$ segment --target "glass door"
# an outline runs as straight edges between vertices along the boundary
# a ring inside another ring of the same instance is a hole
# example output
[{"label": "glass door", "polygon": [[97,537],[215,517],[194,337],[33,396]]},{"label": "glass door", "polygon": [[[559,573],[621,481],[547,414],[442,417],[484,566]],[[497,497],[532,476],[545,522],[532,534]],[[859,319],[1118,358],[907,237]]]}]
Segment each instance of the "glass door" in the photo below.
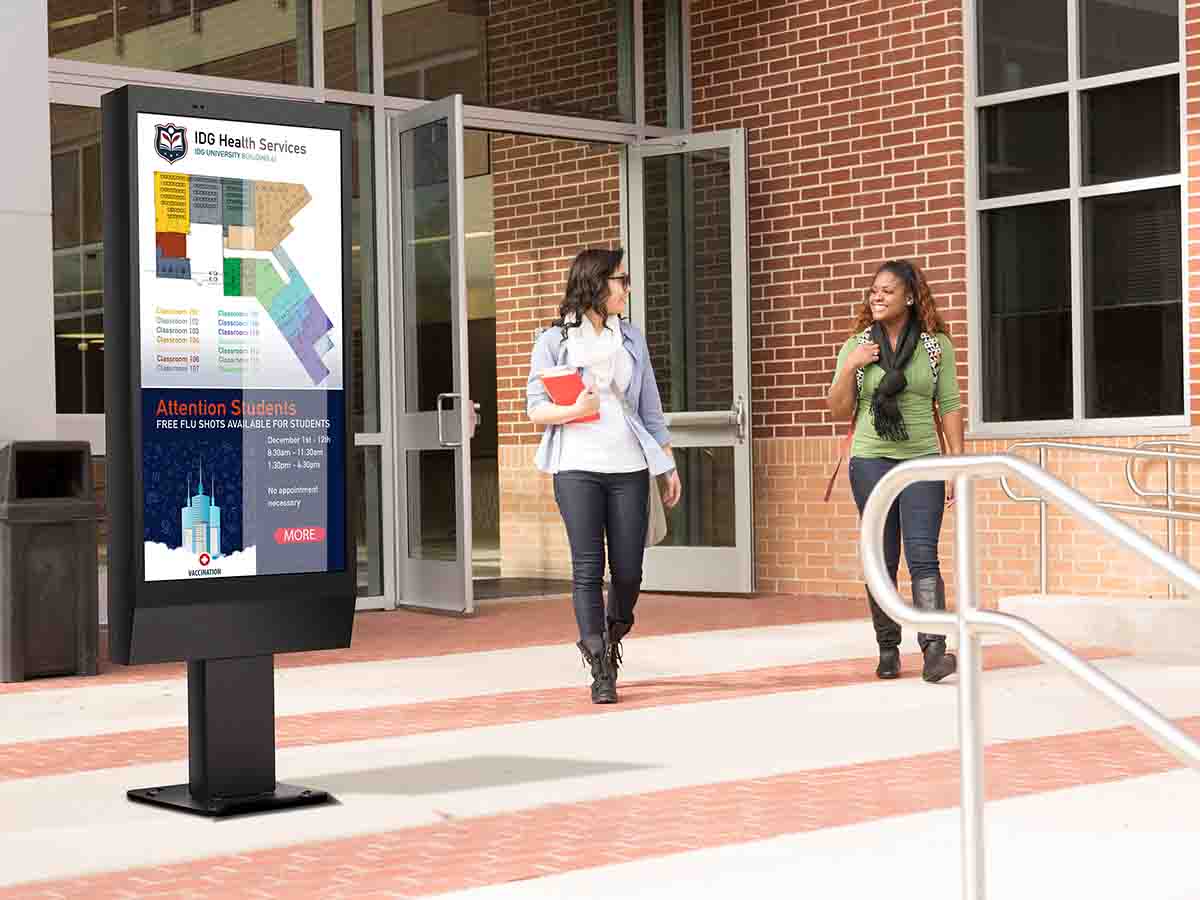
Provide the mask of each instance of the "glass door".
[{"label": "glass door", "polygon": [[648,590],[732,593],[751,593],[755,584],[750,423],[749,292],[747,256],[745,131],[734,130],[647,142],[628,148],[629,251],[633,281],[632,317],[647,337],[670,429],[684,496],[680,504],[668,514],[668,537],[646,553],[643,587]]},{"label": "glass door", "polygon": [[470,449],[476,418],[469,391],[467,359],[467,305],[463,237],[463,142],[461,97],[457,95],[393,117],[389,123],[389,161],[394,284],[396,511],[398,605],[463,614],[473,614]]}]

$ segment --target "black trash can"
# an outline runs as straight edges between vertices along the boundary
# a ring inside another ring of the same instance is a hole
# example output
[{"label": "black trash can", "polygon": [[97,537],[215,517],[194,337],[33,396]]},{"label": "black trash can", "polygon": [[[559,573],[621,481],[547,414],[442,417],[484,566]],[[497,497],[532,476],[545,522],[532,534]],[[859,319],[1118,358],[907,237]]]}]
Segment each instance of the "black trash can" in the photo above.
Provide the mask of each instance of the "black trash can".
[{"label": "black trash can", "polygon": [[8,682],[53,675],[96,675],[98,642],[98,597],[97,523],[99,516],[92,476],[90,446],[87,442],[48,441],[44,442],[15,442],[0,446],[0,681]]}]

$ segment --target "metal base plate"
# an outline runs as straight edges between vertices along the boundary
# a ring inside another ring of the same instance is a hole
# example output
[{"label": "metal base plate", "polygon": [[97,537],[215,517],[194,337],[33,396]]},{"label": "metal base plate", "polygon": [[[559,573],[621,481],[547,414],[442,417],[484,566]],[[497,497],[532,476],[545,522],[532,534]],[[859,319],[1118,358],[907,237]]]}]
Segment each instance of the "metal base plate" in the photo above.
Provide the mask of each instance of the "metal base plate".
[{"label": "metal base plate", "polygon": [[200,799],[193,796],[187,783],[153,788],[127,790],[127,798],[131,801],[166,807],[199,815],[218,818],[253,813],[273,811],[300,806],[316,805],[332,801],[332,797],[325,791],[281,783],[277,783],[273,792],[234,797],[219,797]]}]

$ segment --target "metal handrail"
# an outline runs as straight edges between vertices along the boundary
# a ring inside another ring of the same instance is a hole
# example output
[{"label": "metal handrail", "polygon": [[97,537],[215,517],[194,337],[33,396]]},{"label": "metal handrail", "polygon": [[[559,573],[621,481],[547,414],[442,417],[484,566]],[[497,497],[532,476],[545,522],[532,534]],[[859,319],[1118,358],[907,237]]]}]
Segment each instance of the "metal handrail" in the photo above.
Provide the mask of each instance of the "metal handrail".
[{"label": "metal handrail", "polygon": [[[1200,769],[1200,745],[1161,714],[1091,664],[1079,658],[1038,627],[1020,617],[979,608],[976,579],[974,482],[979,479],[1015,476],[1028,483],[1040,498],[1058,503],[1161,570],[1179,587],[1200,593],[1200,571],[1167,551],[1040,467],[1011,454],[968,457],[930,457],[906,462],[889,471],[874,487],[863,510],[860,546],[867,584],[880,607],[895,620],[928,633],[945,633],[952,628],[958,633],[958,723],[961,766],[963,900],[985,900],[985,876],[983,750],[981,722],[981,634],[1010,633],[1045,662],[1059,666],[1128,716],[1141,731],[1185,764]],[[957,611],[917,610],[902,599],[888,573],[883,547],[883,534],[889,510],[907,485],[922,481],[955,480],[957,503],[956,549]]]},{"label": "metal handrail", "polygon": [[1189,442],[1170,439],[1141,440],[1134,448],[1135,452],[1145,452],[1154,447],[1164,447],[1169,457],[1167,461],[1167,485],[1165,491],[1149,491],[1144,489],[1137,483],[1133,467],[1137,458],[1131,455],[1126,464],[1126,480],[1132,491],[1139,496],[1146,499],[1164,498],[1169,504],[1177,499],[1200,504],[1200,494],[1175,491],[1173,481],[1173,462],[1180,460],[1200,462],[1200,453],[1181,453],[1170,448],[1179,447],[1200,450],[1200,443]]},{"label": "metal handrail", "polygon": [[[1168,439],[1143,440],[1133,448],[1115,447],[1104,445],[1051,440],[1020,441],[1009,446],[1008,453],[1020,450],[1038,450],[1038,466],[1045,468],[1047,451],[1056,449],[1079,453],[1119,457],[1126,459],[1126,480],[1131,492],[1144,499],[1164,499],[1167,505],[1134,504],[1111,501],[1092,501],[1102,509],[1127,514],[1167,519],[1167,550],[1173,554],[1176,549],[1176,520],[1200,521],[1200,513],[1176,509],[1178,501],[1200,503],[1200,495],[1175,492],[1175,462],[1200,462],[1200,453],[1181,453],[1170,448],[1182,447],[1200,450],[1200,444]],[[1005,478],[1001,478],[1001,486],[1007,496],[1015,502],[1035,502],[1039,504],[1039,593],[1046,594],[1048,589],[1049,548],[1047,504],[1044,498],[1016,495]],[[1134,466],[1139,459],[1164,461],[1167,469],[1166,491],[1146,491],[1136,480]]]}]

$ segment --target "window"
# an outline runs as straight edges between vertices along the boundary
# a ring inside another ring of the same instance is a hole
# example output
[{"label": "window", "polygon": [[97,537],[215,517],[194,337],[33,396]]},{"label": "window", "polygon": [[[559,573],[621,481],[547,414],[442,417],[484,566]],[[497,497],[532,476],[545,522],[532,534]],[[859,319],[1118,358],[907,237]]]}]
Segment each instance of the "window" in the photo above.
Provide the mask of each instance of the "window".
[{"label": "window", "polygon": [[59,414],[103,414],[104,406],[103,266],[100,123],[100,111],[96,109],[56,105],[51,107],[51,157],[53,261],[53,311],[55,339],[56,407]]},{"label": "window", "polygon": [[115,3],[111,0],[48,0],[49,56],[79,61],[109,64],[294,85],[311,85],[311,8],[308,2],[278,2],[274,0],[143,0]]},{"label": "window", "polygon": [[371,59],[372,55],[370,3],[365,0],[321,0],[324,31],[325,87],[346,91],[371,92]]},{"label": "window", "polygon": [[[1184,414],[1183,203],[1179,2],[1175,0],[1042,0],[977,0],[975,97],[976,179],[970,190],[975,211],[977,314],[972,323],[978,362],[973,368],[976,425],[1014,430],[1032,423],[1077,429],[1082,422],[1097,430],[1144,427],[1148,418],[1176,426]],[[1068,23],[1078,23],[1077,40],[1068,40]]]},{"label": "window", "polygon": [[485,0],[429,0],[400,4],[396,10],[384,9],[382,42],[385,92],[389,95],[433,100],[461,92],[466,103],[515,110],[633,122],[633,63],[631,33],[633,14],[632,0],[577,0],[571,3],[540,0],[510,0],[504,3]]}]

